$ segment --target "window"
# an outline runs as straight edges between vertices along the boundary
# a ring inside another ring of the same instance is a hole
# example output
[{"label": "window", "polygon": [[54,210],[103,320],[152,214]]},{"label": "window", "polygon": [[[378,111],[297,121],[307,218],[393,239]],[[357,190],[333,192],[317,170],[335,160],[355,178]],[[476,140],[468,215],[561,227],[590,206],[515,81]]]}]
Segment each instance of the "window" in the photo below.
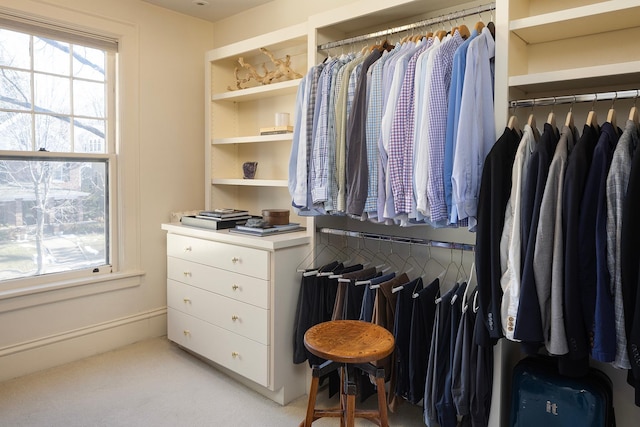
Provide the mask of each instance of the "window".
[{"label": "window", "polygon": [[115,65],[117,46],[115,42],[53,28],[5,20],[0,17],[0,282],[10,280],[67,272],[90,275],[110,270],[114,250],[111,238],[114,234],[112,219],[114,189],[110,186],[116,170],[115,115]]}]

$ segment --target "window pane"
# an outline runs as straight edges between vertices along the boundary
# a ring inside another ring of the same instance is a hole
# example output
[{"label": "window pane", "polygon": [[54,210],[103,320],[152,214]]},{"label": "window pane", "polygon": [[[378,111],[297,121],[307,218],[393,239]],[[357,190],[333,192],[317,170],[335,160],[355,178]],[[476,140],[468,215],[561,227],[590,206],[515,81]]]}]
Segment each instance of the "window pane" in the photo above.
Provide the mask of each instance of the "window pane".
[{"label": "window pane", "polygon": [[7,112],[0,112],[0,150],[33,151],[32,138],[32,127],[31,122],[32,118],[31,114]]},{"label": "window pane", "polygon": [[40,74],[34,74],[35,88],[35,107],[37,111],[44,112],[64,114],[70,114],[70,80],[66,78]]},{"label": "window pane", "polygon": [[74,129],[74,135],[75,153],[98,153],[103,154],[107,153],[107,149],[105,141],[105,128],[106,124],[104,120],[84,120],[76,119]]},{"label": "window pane", "polygon": [[47,115],[37,115],[35,119],[35,134],[36,140],[35,142],[36,150],[43,149],[53,152],[71,152],[72,150],[70,139],[70,126],[68,117]]},{"label": "window pane", "polygon": [[34,51],[34,70],[66,76],[70,76],[70,44],[40,37],[33,37]]},{"label": "window pane", "polygon": [[30,67],[30,62],[29,35],[8,30],[0,29],[0,65],[18,68],[29,69]]},{"label": "window pane", "polygon": [[73,45],[73,76],[77,78],[82,78],[91,80],[104,81],[105,77],[106,56],[104,51],[101,51],[96,49]]},{"label": "window pane", "polygon": [[107,177],[107,162],[22,161],[2,160],[0,164],[0,280],[10,279],[100,266],[108,264],[106,211]]},{"label": "window pane", "polygon": [[105,118],[105,106],[104,102],[105,98],[105,90],[104,83],[98,83],[79,80],[74,80],[74,113],[75,115],[99,118]]},{"label": "window pane", "polygon": [[31,96],[30,73],[3,68],[0,68],[0,108],[15,110],[31,110]]}]

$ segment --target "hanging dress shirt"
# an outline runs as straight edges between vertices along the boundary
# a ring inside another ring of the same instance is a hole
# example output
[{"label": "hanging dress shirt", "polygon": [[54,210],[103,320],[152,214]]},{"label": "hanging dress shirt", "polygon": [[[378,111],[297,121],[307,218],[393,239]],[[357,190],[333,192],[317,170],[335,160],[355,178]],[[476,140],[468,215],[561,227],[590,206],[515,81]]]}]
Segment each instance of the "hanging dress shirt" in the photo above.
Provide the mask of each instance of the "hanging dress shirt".
[{"label": "hanging dress shirt", "polygon": [[427,141],[429,145],[429,155],[427,169],[428,176],[427,187],[427,197],[429,201],[431,222],[435,225],[446,226],[448,222],[448,217],[444,186],[444,162],[446,139],[448,104],[454,53],[464,41],[457,30],[452,38],[441,46],[439,50],[434,53],[433,66],[428,83],[431,87],[427,103],[428,115],[430,123],[428,130]]},{"label": "hanging dress shirt", "polygon": [[451,180],[453,165],[453,157],[455,150],[455,144],[458,131],[461,101],[466,65],[466,61],[468,48],[472,40],[478,36],[478,32],[474,29],[471,33],[470,37],[456,50],[453,59],[451,82],[449,93],[449,105],[447,113],[447,123],[444,162],[444,189],[448,215],[451,216],[452,202],[452,187]]},{"label": "hanging dress shirt", "polygon": [[312,146],[311,171],[311,191],[313,204],[324,204],[329,199],[329,134],[333,127],[334,117],[329,117],[330,105],[330,101],[332,90],[331,84],[333,72],[339,61],[336,57],[328,60],[320,75],[318,83],[318,90],[315,107],[318,111],[318,119],[316,125],[315,138]]},{"label": "hanging dress shirt", "polygon": [[475,230],[476,224],[477,201],[484,160],[496,140],[494,119],[493,86],[494,88],[491,60],[495,55],[495,42],[489,29],[485,26],[479,36],[472,40],[468,49],[460,111],[459,126],[455,144],[454,161],[452,173],[452,223],[456,223],[462,219],[469,218],[469,227],[471,231]]},{"label": "hanging dress shirt", "polygon": [[394,209],[396,213],[407,214],[411,212],[413,203],[413,125],[415,110],[414,88],[416,63],[421,53],[425,51],[431,44],[433,40],[423,40],[416,51],[414,51],[408,61],[401,86],[397,106],[394,112],[389,145],[389,152],[388,169],[394,203]]},{"label": "hanging dress shirt", "polygon": [[[378,151],[379,155],[378,168],[378,186],[377,209],[378,221],[393,224],[392,219],[385,216],[385,207],[390,190],[387,188],[388,162],[388,143],[389,143],[392,119],[392,110],[395,105],[394,101],[390,99],[390,95],[393,82],[395,67],[400,57],[411,47],[406,43],[401,45],[399,49],[394,56],[385,63],[383,69],[382,85],[383,91],[383,113],[379,124],[380,128],[380,136],[378,142]],[[394,105],[389,106],[390,102]]]},{"label": "hanging dress shirt", "polygon": [[296,114],[294,118],[294,128],[290,158],[289,163],[288,186],[290,195],[292,199],[292,205],[295,207],[306,207],[307,167],[306,119],[306,100],[308,97],[310,89],[309,81],[313,74],[315,67],[312,67],[300,82],[296,97]]},{"label": "hanging dress shirt", "polygon": [[369,219],[377,218],[378,176],[378,160],[379,156],[378,143],[380,135],[380,123],[383,111],[382,76],[384,65],[399,49],[397,45],[391,52],[384,51],[382,56],[369,70],[371,74],[370,81],[366,127],[367,156],[369,175],[369,182],[367,195],[364,210],[368,215]]},{"label": "hanging dress shirt", "polygon": [[607,181],[607,258],[611,287],[611,291],[614,296],[616,333],[616,354],[613,366],[620,369],[631,369],[628,356],[624,317],[624,308],[622,290],[620,258],[621,258],[621,246],[620,248],[623,208],[623,202],[626,195],[633,155],[640,141],[640,133],[635,122],[628,120],[625,129],[619,140],[614,153]]},{"label": "hanging dress shirt", "polygon": [[351,83],[351,75],[356,66],[364,61],[365,56],[359,56],[351,61],[343,67],[336,83],[339,87],[336,102],[336,178],[338,189],[337,199],[334,205],[338,212],[344,212],[346,207],[346,138],[348,113],[350,105],[349,100],[349,87]]},{"label": "hanging dress shirt", "polygon": [[431,80],[431,75],[436,54],[441,49],[442,45],[450,40],[450,36],[441,41],[436,37],[433,44],[419,59],[421,75],[416,74],[416,78],[420,78],[421,81],[416,113],[415,138],[415,152],[414,165],[415,175],[414,179],[416,203],[416,208],[419,213],[425,217],[427,221],[430,221],[430,208],[427,195],[429,155],[429,145],[428,141],[429,129],[431,123],[429,115],[428,104],[431,94],[432,87],[429,83]]},{"label": "hanging dress shirt", "polygon": [[514,332],[519,304],[522,266],[521,234],[520,224],[521,220],[521,211],[522,193],[524,186],[524,178],[528,173],[531,156],[540,137],[539,131],[526,124],[523,131],[523,135],[517,151],[512,170],[512,184],[510,197],[505,212],[505,222],[500,247],[503,253],[501,261],[502,271],[500,282],[503,293],[501,305],[501,319],[504,336],[508,339],[514,341]]},{"label": "hanging dress shirt", "polygon": [[359,75],[354,96],[352,108],[347,127],[347,194],[346,213],[360,217],[364,210],[368,189],[368,168],[366,138],[367,85],[368,87],[367,74],[370,66],[380,58],[383,53],[378,49],[374,49],[372,53],[367,56],[359,70]]},{"label": "hanging dress shirt", "polygon": [[569,154],[578,140],[577,129],[564,126],[561,133],[550,167],[541,204],[539,220],[534,250],[533,269],[537,294],[539,302],[543,336],[546,349],[551,355],[562,355],[568,353],[564,320],[564,275],[563,252],[562,203],[564,187],[564,175]]},{"label": "hanging dress shirt", "polygon": [[[407,113],[406,97],[401,97],[401,92],[402,86],[408,65],[413,55],[423,47],[426,41],[422,41],[418,44],[406,43],[411,45],[398,55],[393,72],[392,82],[388,96],[386,108],[382,120],[382,132],[383,144],[388,157],[387,166],[387,173],[385,179],[385,188],[386,198],[384,206],[384,217],[392,220],[402,214],[406,217],[406,212],[400,212],[396,211],[395,200],[395,195],[392,188],[402,181],[402,170],[398,170],[398,164],[402,162],[397,159],[403,157],[402,143],[405,135],[401,135],[398,128],[398,122]],[[401,112],[403,116],[397,116]]]}]

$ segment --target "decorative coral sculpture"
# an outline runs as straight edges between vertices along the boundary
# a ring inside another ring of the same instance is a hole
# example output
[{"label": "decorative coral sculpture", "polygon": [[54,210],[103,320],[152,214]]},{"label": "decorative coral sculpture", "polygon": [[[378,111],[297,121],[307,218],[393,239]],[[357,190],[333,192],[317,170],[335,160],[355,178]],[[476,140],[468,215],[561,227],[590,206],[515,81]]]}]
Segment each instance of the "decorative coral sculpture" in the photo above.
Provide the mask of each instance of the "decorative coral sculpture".
[{"label": "decorative coral sculpture", "polygon": [[288,55],[281,59],[276,59],[272,53],[266,47],[259,50],[267,56],[276,69],[270,71],[265,62],[261,66],[263,71],[263,75],[253,66],[245,62],[243,57],[238,57],[238,62],[242,69],[246,70],[247,75],[243,79],[240,75],[240,68],[236,67],[234,73],[236,80],[236,88],[229,86],[228,90],[246,89],[251,81],[255,81],[262,85],[267,85],[272,83],[277,80],[281,81],[301,78],[303,76],[291,69],[291,57]]}]

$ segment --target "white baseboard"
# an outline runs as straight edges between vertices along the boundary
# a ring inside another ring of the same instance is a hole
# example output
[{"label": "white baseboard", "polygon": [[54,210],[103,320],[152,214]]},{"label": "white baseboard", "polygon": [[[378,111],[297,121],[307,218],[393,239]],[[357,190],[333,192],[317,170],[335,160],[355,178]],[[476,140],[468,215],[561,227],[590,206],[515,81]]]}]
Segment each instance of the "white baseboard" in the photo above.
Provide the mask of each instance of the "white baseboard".
[{"label": "white baseboard", "polygon": [[64,364],[105,352],[145,339],[166,335],[166,307],[145,312],[78,329],[9,346],[0,349],[0,381],[3,381]]}]

